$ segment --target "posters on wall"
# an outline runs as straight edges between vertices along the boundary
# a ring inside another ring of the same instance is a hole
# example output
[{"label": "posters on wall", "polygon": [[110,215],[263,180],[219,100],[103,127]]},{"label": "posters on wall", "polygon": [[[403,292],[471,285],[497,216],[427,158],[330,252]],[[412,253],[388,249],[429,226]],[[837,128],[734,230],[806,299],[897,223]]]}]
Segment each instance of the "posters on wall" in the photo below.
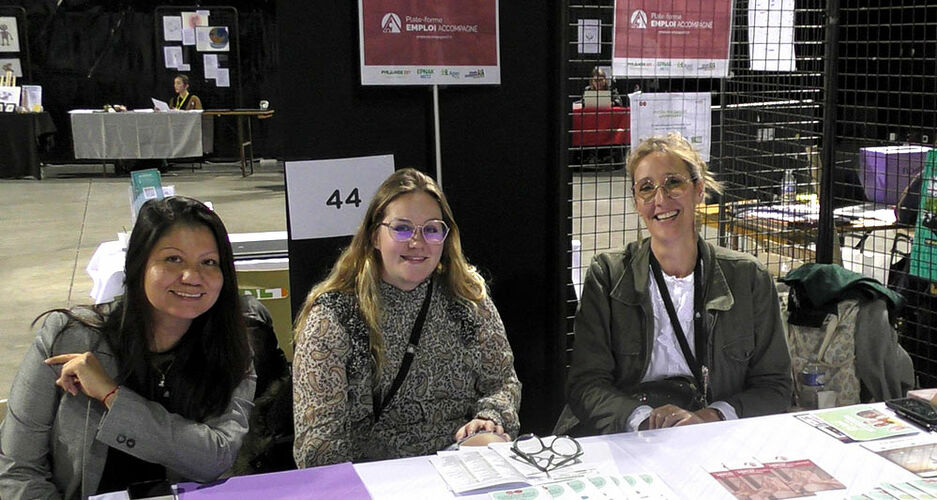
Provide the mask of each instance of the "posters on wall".
[{"label": "posters on wall", "polygon": [[206,81],[214,80],[217,87],[230,87],[230,69],[221,67],[221,63],[227,63],[227,56],[215,54],[219,52],[230,52],[231,32],[227,26],[210,26],[210,12],[206,10],[180,12],[178,16],[162,16],[164,42],[182,42],[182,45],[167,45],[163,47],[165,68],[183,71],[190,71],[192,66],[184,61],[185,57],[184,46],[194,46],[196,52],[203,53],[203,65],[204,77]]},{"label": "posters on wall", "polygon": [[433,85],[500,84],[500,60],[498,0],[484,0],[469,2],[462,0],[437,0],[433,2],[414,2],[402,0],[358,0],[361,76],[363,85]]},{"label": "posters on wall", "polygon": [[615,0],[612,47],[613,53],[613,73],[615,77],[644,78],[723,78],[728,76],[732,12],[732,0]]},{"label": "posters on wall", "polygon": [[0,52],[20,52],[17,22],[15,17],[0,16]]},{"label": "posters on wall", "polygon": [[644,93],[638,92],[629,95],[631,110],[630,119],[632,148],[636,146],[649,137],[665,135],[671,132],[680,132],[697,150],[705,162],[710,161],[711,137],[711,92],[689,93]]},{"label": "posters on wall", "polygon": [[748,13],[750,61],[750,69],[758,71],[795,71],[794,34],[794,24],[795,4],[794,0],[755,0],[754,5],[750,5]]}]

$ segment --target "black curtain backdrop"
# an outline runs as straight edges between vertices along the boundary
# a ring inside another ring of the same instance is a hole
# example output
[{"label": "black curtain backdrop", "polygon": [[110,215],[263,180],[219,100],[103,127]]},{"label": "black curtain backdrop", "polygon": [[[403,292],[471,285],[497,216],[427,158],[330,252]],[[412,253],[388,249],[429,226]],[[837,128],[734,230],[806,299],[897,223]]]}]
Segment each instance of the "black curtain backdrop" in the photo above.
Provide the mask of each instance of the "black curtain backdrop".
[{"label": "black curtain backdrop", "polygon": [[[568,221],[560,214],[565,182],[560,180],[560,76],[560,10],[555,1],[501,1],[500,7],[502,85],[440,88],[443,186],[462,230],[465,254],[486,275],[514,351],[518,376],[524,385],[521,419],[523,430],[548,434],[563,403],[562,289]],[[359,65],[357,2],[321,2],[313,9],[301,2],[281,0],[277,3],[282,101],[276,124],[285,160],[323,159],[393,153],[397,167],[415,167],[435,176],[431,90],[427,87],[361,87]],[[294,303],[299,303],[313,283],[324,277],[347,238],[293,242],[290,248],[291,271],[303,269],[290,285]]]},{"label": "black curtain backdrop", "polygon": [[[43,89],[43,105],[52,117],[58,130],[51,150],[43,154],[43,161],[51,163],[74,161],[68,110],[79,108],[98,108],[108,104],[124,104],[131,108],[152,107],[150,97],[168,100],[173,94],[170,71],[163,67],[160,36],[155,34],[154,11],[157,6],[192,6],[192,1],[138,1],[64,0],[57,6],[56,0],[0,0],[0,5],[18,5],[26,8],[33,79],[22,83],[42,85]],[[268,99],[275,110],[279,106],[275,2],[238,0],[229,2],[199,3],[200,7],[229,6],[239,10],[242,103],[220,102],[212,88],[192,88],[208,108],[256,107],[260,99]],[[216,120],[214,159],[237,159],[235,120]],[[279,143],[271,131],[273,120],[254,121],[255,157],[274,157],[278,155]]]}]

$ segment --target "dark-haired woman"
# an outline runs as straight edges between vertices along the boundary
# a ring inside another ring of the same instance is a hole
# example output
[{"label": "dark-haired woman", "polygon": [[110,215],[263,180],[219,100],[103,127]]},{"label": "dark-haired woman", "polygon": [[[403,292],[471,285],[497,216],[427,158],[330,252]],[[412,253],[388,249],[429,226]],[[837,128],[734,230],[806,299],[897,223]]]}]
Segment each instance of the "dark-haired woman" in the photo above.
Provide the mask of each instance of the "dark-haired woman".
[{"label": "dark-haired woman", "polygon": [[125,267],[125,293],[121,300],[109,306],[82,307],[49,312],[15,379],[0,433],[0,498],[84,498],[96,494],[126,489],[129,484],[146,481],[214,480],[231,466],[246,430],[255,384],[248,343],[239,306],[232,252],[223,222],[198,200],[175,197],[147,203],[142,207],[129,241]]},{"label": "dark-haired woman", "polygon": [[189,92],[190,83],[188,76],[180,74],[174,77],[174,90],[177,94],[171,98],[169,104],[170,109],[179,110],[202,110],[203,108],[199,97]]}]

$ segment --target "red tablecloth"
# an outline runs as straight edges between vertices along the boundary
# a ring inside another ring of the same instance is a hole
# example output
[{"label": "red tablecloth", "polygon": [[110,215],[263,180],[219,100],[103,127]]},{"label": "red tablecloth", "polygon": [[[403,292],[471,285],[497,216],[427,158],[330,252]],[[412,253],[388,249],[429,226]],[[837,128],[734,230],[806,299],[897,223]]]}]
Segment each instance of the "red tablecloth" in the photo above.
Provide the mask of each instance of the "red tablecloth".
[{"label": "red tablecloth", "polygon": [[625,145],[630,144],[630,108],[624,107],[613,107],[607,110],[591,109],[572,109],[572,125],[570,129],[571,145],[576,146]]}]

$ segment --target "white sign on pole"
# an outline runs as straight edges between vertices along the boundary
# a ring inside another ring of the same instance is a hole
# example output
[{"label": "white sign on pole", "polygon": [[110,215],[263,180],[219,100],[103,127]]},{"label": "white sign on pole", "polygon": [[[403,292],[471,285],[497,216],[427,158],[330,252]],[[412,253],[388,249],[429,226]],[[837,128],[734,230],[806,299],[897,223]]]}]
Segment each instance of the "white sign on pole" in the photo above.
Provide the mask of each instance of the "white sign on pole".
[{"label": "white sign on pole", "polygon": [[649,137],[666,135],[670,132],[679,132],[693,145],[707,163],[710,159],[711,139],[711,92],[691,93],[645,93],[637,92],[629,95],[631,114],[630,119],[632,149]]},{"label": "white sign on pole", "polygon": [[285,169],[287,192],[289,202],[290,240],[297,240],[345,236],[354,234],[361,223],[368,206],[381,183],[394,172],[394,155],[375,156],[327,160],[310,160],[285,162]]}]

